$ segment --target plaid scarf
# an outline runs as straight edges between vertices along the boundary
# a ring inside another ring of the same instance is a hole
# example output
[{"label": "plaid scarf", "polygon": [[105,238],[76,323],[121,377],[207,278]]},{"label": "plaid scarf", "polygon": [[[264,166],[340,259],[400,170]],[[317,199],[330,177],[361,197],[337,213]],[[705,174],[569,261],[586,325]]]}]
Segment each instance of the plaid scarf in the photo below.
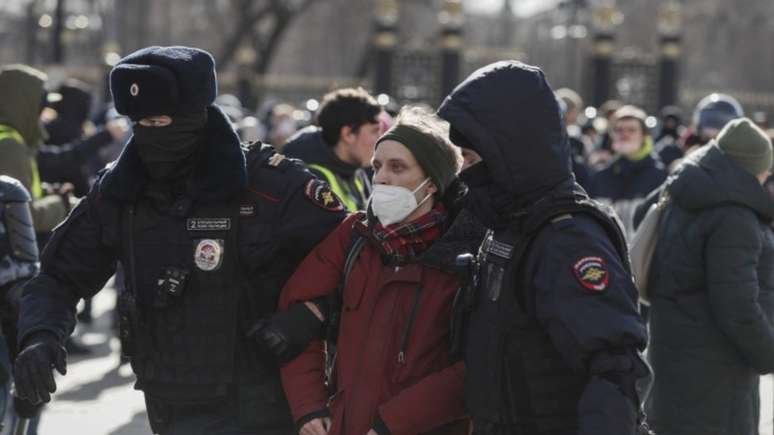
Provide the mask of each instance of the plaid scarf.
[{"label": "plaid scarf", "polygon": [[435,240],[439,239],[445,228],[448,215],[443,204],[437,203],[431,211],[413,221],[406,223],[396,223],[385,227],[377,222],[372,223],[370,231],[370,237],[383,256],[389,259],[391,263],[402,264],[414,259],[429,248]]}]

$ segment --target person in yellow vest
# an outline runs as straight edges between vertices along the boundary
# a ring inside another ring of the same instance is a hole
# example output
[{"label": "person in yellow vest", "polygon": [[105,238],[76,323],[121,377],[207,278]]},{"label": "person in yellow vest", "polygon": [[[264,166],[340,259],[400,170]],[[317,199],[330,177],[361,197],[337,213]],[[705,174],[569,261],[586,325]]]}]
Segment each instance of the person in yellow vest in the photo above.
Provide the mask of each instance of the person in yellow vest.
[{"label": "person in yellow vest", "polygon": [[321,179],[327,181],[333,191],[350,212],[364,210],[371,190],[369,177],[365,169],[370,167],[376,141],[382,131],[379,118],[382,108],[368,92],[361,88],[344,88],[329,93],[324,96],[316,115],[316,124],[301,130],[289,139],[283,150],[286,157],[296,158],[304,161],[308,169]]},{"label": "person in yellow vest", "polygon": [[59,195],[45,195],[40,179],[35,157],[38,147],[45,141],[45,134],[39,119],[46,95],[44,85],[47,78],[45,74],[33,68],[22,65],[9,65],[0,69],[0,175],[5,175],[18,179],[32,195],[31,210],[36,233],[48,233],[65,218],[68,209],[67,198]]}]

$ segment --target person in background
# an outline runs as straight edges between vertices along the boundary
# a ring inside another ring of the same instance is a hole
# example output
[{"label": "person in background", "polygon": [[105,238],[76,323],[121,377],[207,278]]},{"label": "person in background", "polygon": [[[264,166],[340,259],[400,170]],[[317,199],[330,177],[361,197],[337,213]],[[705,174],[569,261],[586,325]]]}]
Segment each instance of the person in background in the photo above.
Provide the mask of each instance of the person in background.
[{"label": "person in background", "polygon": [[729,121],[714,140],[686,158],[658,194],[668,196],[668,206],[662,213],[649,281],[651,339],[648,356],[656,375],[647,410],[654,430],[660,435],[758,435],[759,404],[758,382],[760,375],[774,372],[774,238],[774,199],[762,186],[772,170],[773,152],[770,139],[747,118]]},{"label": "person in background", "polygon": [[343,88],[324,95],[316,116],[316,125],[305,128],[289,139],[282,151],[286,156],[303,160],[307,167],[321,179],[326,180],[350,212],[365,210],[367,201],[371,191],[370,180],[363,169],[370,167],[376,141],[382,131],[381,107],[373,97],[362,88]]},{"label": "person in background", "polygon": [[648,194],[661,185],[667,177],[667,173],[662,164],[654,154],[654,143],[645,123],[646,113],[635,106],[624,106],[617,110],[611,122],[612,149],[615,154],[614,160],[605,168],[593,175],[587,189],[589,196],[612,206],[623,223],[628,238],[634,233],[633,214],[636,208]]},{"label": "person in background", "polygon": [[591,175],[590,170],[587,165],[587,150],[582,138],[581,129],[578,123],[579,114],[583,106],[583,102],[579,95],[573,90],[566,88],[562,88],[556,91],[556,95],[560,102],[568,137],[568,141],[572,152],[572,159],[573,171],[577,181],[582,187],[586,187]]},{"label": "person in background", "polygon": [[48,233],[63,220],[71,205],[65,190],[47,193],[43,188],[36,158],[39,149],[47,136],[40,122],[40,114],[44,107],[46,93],[44,88],[47,76],[40,71],[24,65],[10,65],[0,69],[0,145],[0,175],[6,175],[19,180],[32,196],[31,210],[36,233],[46,238]]}]

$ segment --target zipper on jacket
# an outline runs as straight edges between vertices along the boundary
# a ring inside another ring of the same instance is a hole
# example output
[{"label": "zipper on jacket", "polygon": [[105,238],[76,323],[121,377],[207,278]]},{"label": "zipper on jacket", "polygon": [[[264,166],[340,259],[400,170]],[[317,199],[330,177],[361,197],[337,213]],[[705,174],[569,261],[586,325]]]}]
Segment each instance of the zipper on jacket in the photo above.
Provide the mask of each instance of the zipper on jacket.
[{"label": "zipper on jacket", "polygon": [[420,284],[417,288],[408,322],[403,332],[399,351],[398,356],[398,363],[403,364],[405,363],[405,353],[408,342],[410,332],[412,328],[418,309],[421,295],[422,285]]}]

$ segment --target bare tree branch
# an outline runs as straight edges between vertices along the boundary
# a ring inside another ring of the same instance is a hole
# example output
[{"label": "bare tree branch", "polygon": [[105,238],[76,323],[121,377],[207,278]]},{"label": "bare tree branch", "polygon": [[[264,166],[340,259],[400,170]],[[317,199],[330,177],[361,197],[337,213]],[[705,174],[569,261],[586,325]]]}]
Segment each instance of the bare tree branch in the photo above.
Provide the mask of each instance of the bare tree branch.
[{"label": "bare tree branch", "polygon": [[233,32],[226,38],[222,48],[218,57],[217,63],[221,68],[227,66],[233,59],[237,50],[246,36],[250,35],[253,28],[257,27],[257,24],[273,12],[273,5],[267,4],[256,11],[252,10],[253,1],[249,0],[237,0],[233,3],[235,6],[234,14],[240,18]]}]

